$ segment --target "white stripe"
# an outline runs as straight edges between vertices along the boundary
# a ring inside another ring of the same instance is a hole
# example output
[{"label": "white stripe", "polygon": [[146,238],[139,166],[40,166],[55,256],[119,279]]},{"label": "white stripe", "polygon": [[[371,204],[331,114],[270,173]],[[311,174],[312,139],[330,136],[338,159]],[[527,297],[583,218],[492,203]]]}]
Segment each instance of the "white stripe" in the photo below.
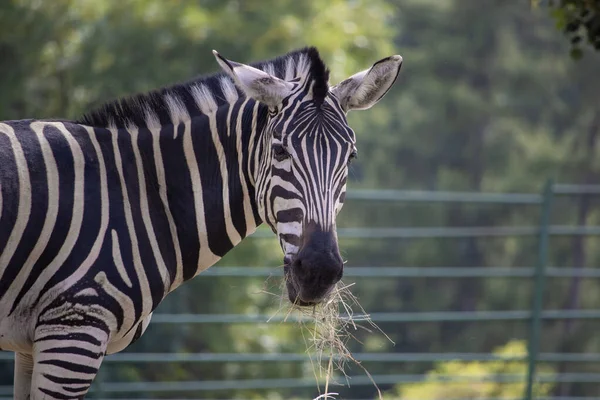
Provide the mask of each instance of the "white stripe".
[{"label": "white stripe", "polygon": [[[323,195],[320,191],[319,179],[321,170],[319,167],[319,163],[317,159],[314,166],[318,171],[313,171],[308,159],[307,161],[307,169],[306,174],[309,179],[308,184],[311,186],[307,194],[312,193],[313,199],[309,201],[311,209],[311,213],[315,222],[316,222],[323,227],[325,227],[323,204]],[[318,138],[313,139],[312,157],[316,157],[317,153],[317,144]],[[306,138],[302,143],[303,152],[306,158],[309,154],[306,145]]]},{"label": "white stripe", "polygon": [[[73,199],[73,208],[68,233],[57,255],[46,267],[36,280],[29,292],[35,294],[41,290],[41,286],[45,285],[61,266],[71,253],[78,239],[82,226],[84,210],[84,179],[85,159],[82,151],[78,143],[66,128],[63,123],[53,122],[39,122],[40,126],[39,133],[46,126],[52,126],[59,130],[68,143],[73,159],[74,184]],[[41,300],[42,302],[52,295],[49,290]],[[68,282],[63,282],[58,285],[68,285],[73,283],[71,278]],[[40,142],[47,139],[43,138]]]},{"label": "white stripe", "polygon": [[300,54],[296,63],[296,74],[306,80],[309,74],[310,62],[308,58],[309,57],[304,54]]},{"label": "white stripe", "polygon": [[[228,138],[231,137],[231,120],[233,109],[233,104],[229,104],[227,112],[226,121],[225,126],[226,124],[226,134]],[[236,134],[237,142],[238,144],[240,141],[241,136],[237,135]],[[247,100],[246,98],[242,104],[244,104]]]},{"label": "white stripe", "polygon": [[294,255],[298,253],[299,251],[299,247],[290,243],[289,243],[282,240],[281,241],[283,244],[283,251],[286,256],[290,255]]},{"label": "white stripe", "polygon": [[297,195],[301,196],[301,194],[293,183],[287,180],[282,179],[279,175],[274,175],[270,178],[271,182],[271,186],[278,186],[284,189]]},{"label": "white stripe", "polygon": [[234,84],[229,77],[223,76],[220,81],[221,89],[222,90],[226,100],[231,106],[238,100],[239,96]]},{"label": "white stripe", "polygon": [[207,87],[206,85],[202,84],[191,85],[190,92],[192,95],[199,110],[204,114],[208,115],[217,111],[218,107],[213,95]]},{"label": "white stripe", "polygon": [[[287,104],[294,104],[294,108],[292,110],[289,115],[296,115],[298,108],[302,105],[302,101],[298,102],[297,103],[296,98],[302,94],[302,91],[298,91],[298,92],[289,98],[289,103]],[[287,132],[289,128],[289,124],[290,124],[293,118],[288,118],[284,123],[282,130],[283,132]],[[283,112],[288,112],[289,106],[288,109],[282,110],[280,111]],[[298,122],[300,121],[295,121]]]},{"label": "white stripe", "polygon": [[112,255],[114,264],[121,278],[130,289],[133,285],[131,281],[122,259],[122,255],[120,250],[120,246],[117,232],[113,229],[111,230],[112,246]]},{"label": "white stripe", "polygon": [[252,208],[251,201],[245,178],[246,174],[245,168],[249,165],[244,165],[244,150],[242,147],[242,120],[244,109],[249,99],[247,98],[240,106],[236,122],[236,148],[238,161],[240,182],[242,187],[244,212],[246,228],[245,236],[249,235],[255,231],[257,226]]},{"label": "white stripe", "polygon": [[132,215],[132,209],[127,190],[127,186],[124,177],[122,158],[120,152],[118,144],[118,129],[113,126],[109,128],[111,136],[115,160],[115,164],[119,177],[123,200],[123,206],[125,214],[125,220],[132,247],[133,262],[135,271],[140,284],[142,301],[142,306],[141,315],[145,317],[151,310],[153,301],[151,293],[150,287],[146,273],[142,264],[139,246]]},{"label": "white stripe", "polygon": [[191,134],[191,124],[189,120],[184,123],[185,128],[183,141],[184,153],[190,176],[194,199],[194,205],[196,217],[196,226],[199,238],[200,246],[200,251],[198,263],[198,268],[195,275],[199,273],[213,264],[220,258],[210,251],[208,244],[204,205],[202,196],[203,192],[199,173],[198,164],[193,148],[193,144]]},{"label": "white stripe", "polygon": [[[315,136],[313,143],[313,152],[311,156],[314,160],[315,164],[315,171],[309,171],[309,174],[313,174],[316,175],[316,184],[319,189],[324,189],[324,170],[327,166],[324,166],[321,158],[325,150],[319,134]],[[320,197],[321,201],[323,200],[324,193],[320,192],[316,192],[315,195]],[[316,126],[314,127],[318,130],[320,130],[320,127]]]},{"label": "white stripe", "polygon": [[298,236],[299,238],[302,232],[302,223],[300,222],[287,222],[285,223],[278,223],[278,233],[279,235],[286,234],[292,234]]},{"label": "white stripe", "polygon": [[332,114],[334,114],[332,117],[333,119],[338,120],[344,121],[346,116],[345,114],[338,103],[335,102],[338,100],[334,100],[334,96],[329,96],[325,97],[325,102],[326,102],[331,106]]},{"label": "white stripe", "polygon": [[17,276],[11,283],[11,287],[17,289],[22,287],[29,276],[33,267],[45,249],[52,233],[57,219],[60,194],[58,190],[59,184],[59,173],[55,159],[50,145],[43,133],[45,124],[40,122],[33,122],[30,127],[36,135],[40,146],[46,173],[48,203],[42,229],[38,237],[35,245],[22,267],[21,267]]},{"label": "white stripe", "polygon": [[322,205],[325,228],[329,227],[331,222],[330,218],[332,214],[330,211],[330,207],[332,206],[331,195],[331,178],[333,178],[329,176],[330,163],[331,159],[331,152],[329,146],[329,141],[326,134],[322,136],[323,138],[322,146],[326,161],[324,163],[320,158],[317,162],[321,161],[322,181],[321,185],[322,191]]},{"label": "white stripe", "polygon": [[96,289],[92,288],[86,288],[78,292],[73,296],[76,297],[84,297],[95,296],[95,297],[99,296],[99,295]]},{"label": "white stripe", "polygon": [[275,76],[275,69],[273,64],[272,63],[268,63],[264,65],[265,66],[261,69],[265,72],[270,75]]},{"label": "white stripe", "polygon": [[[183,265],[180,245],[177,231],[173,216],[169,204],[166,189],[167,186],[163,161],[162,152],[160,145],[160,132],[161,128],[159,120],[153,113],[146,112],[146,122],[152,136],[154,155],[154,163],[156,168],[159,191],[159,195],[162,202],[164,211],[168,222],[171,236],[175,252],[176,266],[176,274],[169,290],[172,291],[183,282]],[[172,129],[177,130],[176,125]]]},{"label": "white stripe", "polygon": [[15,158],[19,183],[19,198],[17,212],[17,218],[6,245],[0,257],[0,270],[4,271],[11,259],[20,241],[30,216],[32,201],[31,185],[28,167],[26,162],[24,153],[21,145],[16,138],[15,133],[12,127],[6,124],[0,123],[0,132],[5,134],[11,143],[12,148]]},{"label": "white stripe", "polygon": [[325,229],[325,216],[323,192],[322,193],[323,186],[322,182],[323,176],[323,166],[321,160],[318,159],[320,143],[319,136],[315,135],[313,143],[313,152],[312,156],[315,161],[315,171],[311,170],[307,172],[310,176],[315,178],[314,183],[313,191],[315,202],[314,206],[319,216],[319,221],[321,222],[321,226]]},{"label": "white stripe", "polygon": [[[101,270],[94,278],[95,282],[99,284],[103,289],[121,305],[123,312],[123,322],[119,333],[111,336],[111,342],[115,342],[127,334],[130,330],[137,322],[135,319],[135,306],[132,301],[131,297],[122,292],[113,285],[107,277],[105,272]],[[111,331],[114,332],[117,330],[117,321],[112,313],[107,313],[112,317],[111,320]],[[114,247],[113,249],[113,255],[114,253]]]},{"label": "white stripe", "polygon": [[335,211],[336,215],[340,212],[344,204],[344,202],[339,200],[341,200],[341,195],[345,193],[346,191],[346,185],[345,183],[342,187],[342,188],[340,191],[340,197],[339,197],[334,201],[336,201],[335,206]]},{"label": "white stripe", "polygon": [[234,246],[240,242],[242,238],[233,223],[231,215],[231,204],[229,196],[229,184],[227,162],[224,149],[219,137],[219,133],[217,129],[216,113],[209,114],[209,122],[212,139],[216,149],[221,174],[222,182],[222,199],[223,205],[225,226],[228,237],[229,236],[230,240]]},{"label": "white stripe", "polygon": [[[172,123],[175,128],[180,123],[184,121],[189,120],[190,117],[186,107],[183,102],[180,98],[172,94],[166,94],[164,97]],[[174,129],[174,138],[178,137],[177,136],[177,129]],[[146,120],[148,120],[148,115],[146,115]]]},{"label": "white stripe", "polygon": [[288,81],[292,80],[295,76],[295,63],[293,59],[293,57],[289,57],[286,61],[285,70],[285,75],[284,79]]},{"label": "white stripe", "polygon": [[168,289],[171,285],[169,273],[161,253],[150,216],[148,201],[148,195],[146,185],[146,179],[144,173],[140,152],[137,142],[139,132],[137,127],[132,127],[128,130],[131,136],[134,157],[138,174],[138,180],[140,201],[139,205],[144,225],[150,244],[155,261],[164,286],[164,294],[168,293]]},{"label": "white stripe", "polygon": [[[267,180],[272,178],[271,168],[271,159],[270,152],[271,140],[268,136],[264,135],[261,139],[263,146],[263,150],[268,154],[263,157],[255,156],[255,159],[259,160],[263,158],[265,161],[260,165],[261,169],[259,172],[259,177],[257,180],[258,184],[257,184],[259,192],[258,199],[265,199],[268,203],[271,198],[271,194],[274,186],[267,183]],[[275,217],[273,208],[261,200],[258,205],[259,210],[262,214],[261,215],[265,221],[269,221],[271,225],[275,224],[276,219]]]},{"label": "white stripe", "polygon": [[105,239],[109,217],[109,202],[107,182],[107,172],[104,160],[94,129],[86,126],[85,128],[93,145],[97,157],[99,170],[98,171],[100,182],[100,225],[98,233],[90,251],[88,255],[74,274],[70,278],[71,284],[75,284],[86,274],[89,269],[97,259]]},{"label": "white stripe", "polygon": [[[261,135],[263,132],[257,132],[257,116],[258,110],[260,103],[256,101],[253,108],[252,113],[251,132],[251,136],[249,141],[249,145],[248,154],[253,154],[254,164],[254,173],[250,173],[250,180],[253,185],[256,185],[256,179],[258,175],[255,176],[259,171],[260,162],[262,157],[255,154],[256,150],[256,146],[257,140],[255,139],[257,135]],[[241,132],[241,129],[238,131]],[[241,135],[240,138],[241,141]]]}]

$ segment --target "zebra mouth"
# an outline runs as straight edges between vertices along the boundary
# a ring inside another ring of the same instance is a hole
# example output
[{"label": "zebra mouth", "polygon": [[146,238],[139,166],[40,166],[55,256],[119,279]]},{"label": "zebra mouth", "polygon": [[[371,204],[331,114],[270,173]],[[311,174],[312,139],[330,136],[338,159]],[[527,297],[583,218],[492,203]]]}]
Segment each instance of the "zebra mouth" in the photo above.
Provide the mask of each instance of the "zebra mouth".
[{"label": "zebra mouth", "polygon": [[[292,304],[304,307],[313,306],[319,302],[311,301],[306,301],[301,298],[300,294],[302,291],[300,286],[297,282],[292,272],[291,262],[284,265],[284,277],[289,300]],[[286,259],[287,262],[287,256]]]},{"label": "zebra mouth", "polygon": [[333,286],[328,288],[324,294],[317,294],[323,290],[319,290],[315,291],[314,288],[304,286],[299,282],[297,277],[293,270],[292,265],[286,264],[284,267],[284,277],[289,300],[292,304],[303,307],[315,306],[320,303],[333,288]]}]

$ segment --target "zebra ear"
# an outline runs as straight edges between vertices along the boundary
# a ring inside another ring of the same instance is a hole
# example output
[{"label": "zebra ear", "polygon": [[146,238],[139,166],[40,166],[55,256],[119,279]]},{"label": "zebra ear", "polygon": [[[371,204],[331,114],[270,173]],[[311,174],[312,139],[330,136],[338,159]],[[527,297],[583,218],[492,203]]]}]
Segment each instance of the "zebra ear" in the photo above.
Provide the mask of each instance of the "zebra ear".
[{"label": "zebra ear", "polygon": [[341,106],[346,112],[350,110],[362,110],[370,108],[380,100],[387,92],[395,82],[400,70],[402,63],[402,57],[399,55],[394,55],[376,62],[370,69],[362,71],[341,82],[337,85],[332,87],[331,91],[340,102]]},{"label": "zebra ear", "polygon": [[237,63],[226,59],[213,49],[214,56],[221,67],[228,75],[232,77],[237,86],[249,97],[255,100],[263,103],[273,108],[280,104],[284,98],[290,95],[294,86],[290,83],[248,65]]}]

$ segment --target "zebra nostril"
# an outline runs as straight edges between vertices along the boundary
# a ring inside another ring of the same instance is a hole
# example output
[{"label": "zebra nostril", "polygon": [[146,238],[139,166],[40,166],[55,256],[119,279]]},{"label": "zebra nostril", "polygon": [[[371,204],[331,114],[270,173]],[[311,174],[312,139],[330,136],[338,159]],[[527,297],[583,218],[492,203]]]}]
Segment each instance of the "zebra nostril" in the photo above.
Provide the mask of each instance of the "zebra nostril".
[{"label": "zebra nostril", "polygon": [[292,264],[292,257],[290,255],[286,255],[283,260],[284,265],[288,265],[288,266]]},{"label": "zebra nostril", "polygon": [[303,267],[304,266],[301,258],[296,258],[298,259],[294,260],[293,265],[297,271],[302,271]]},{"label": "zebra nostril", "polygon": [[313,275],[313,269],[311,265],[309,260],[303,260],[302,258],[298,258],[293,261],[293,266],[297,276],[304,280],[310,280]]}]

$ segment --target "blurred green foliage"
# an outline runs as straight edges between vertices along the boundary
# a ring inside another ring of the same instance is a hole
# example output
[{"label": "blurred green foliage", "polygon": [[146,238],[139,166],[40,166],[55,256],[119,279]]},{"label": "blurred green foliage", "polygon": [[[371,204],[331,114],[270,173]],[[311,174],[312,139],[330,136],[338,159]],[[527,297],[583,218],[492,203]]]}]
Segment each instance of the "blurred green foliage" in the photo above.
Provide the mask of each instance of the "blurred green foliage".
[{"label": "blurred green foliage", "polygon": [[[215,49],[234,61],[249,62],[275,56],[305,45],[317,45],[332,70],[332,84],[390,54],[401,54],[405,61],[397,84],[380,104],[368,111],[351,113],[349,119],[358,136],[359,159],[352,165],[350,188],[369,188],[537,192],[549,176],[560,182],[599,184],[600,80],[600,55],[592,53],[575,63],[568,57],[569,43],[564,40],[544,8],[532,9],[528,3],[491,0],[341,0],[321,1],[195,0],[52,0],[8,0],[0,2],[0,120],[35,117],[71,118],[109,99],[189,79],[218,69],[210,50]],[[426,279],[363,278],[353,288],[367,311],[521,310],[530,308],[531,282],[512,278]],[[532,266],[535,262],[536,238],[341,239],[342,252],[349,266],[464,266],[476,268]],[[305,352],[305,343],[296,325],[274,324],[262,325],[153,325],[128,352]],[[358,331],[353,351],[410,352],[489,352],[513,339],[527,338],[527,322],[382,323],[381,327],[396,343],[395,347],[378,335]],[[337,222],[342,227],[373,226],[483,226],[536,225],[539,211],[538,207],[464,204],[397,204],[348,201]],[[274,313],[279,307],[279,282],[254,278],[199,277],[171,294],[156,312],[163,313]],[[310,363],[156,363],[104,364],[99,380],[113,382],[313,377]],[[600,352],[599,321],[545,321],[541,352]],[[545,308],[599,308],[600,290],[599,282],[574,279],[548,279]],[[550,259],[553,266],[586,267],[600,265],[600,243],[597,237],[552,237]],[[276,240],[248,239],[218,264],[278,267],[281,256]],[[317,394],[316,388],[261,391],[230,388],[224,391],[157,393],[155,398],[308,398]],[[556,203],[553,223],[600,225],[600,210],[594,197],[562,199]],[[426,363],[363,363],[372,374],[424,373],[437,367]],[[565,384],[554,386],[552,393],[567,396],[598,396],[597,384]],[[600,372],[598,364],[553,364],[556,372]],[[346,398],[372,398],[376,392],[372,387],[336,388]],[[11,385],[12,365],[1,363],[0,385]],[[362,374],[356,367],[348,373]]]},{"label": "blurred green foliage", "polygon": [[[425,382],[398,385],[395,393],[385,396],[385,400],[439,399],[453,400],[453,399],[520,398],[525,390],[525,383],[498,383],[490,380],[503,375],[525,375],[527,371],[527,363],[522,361],[508,361],[503,360],[490,362],[468,362],[456,361],[436,363],[435,367],[426,373]],[[494,350],[493,354],[504,358],[526,356],[527,350],[525,342],[514,340]],[[545,397],[550,396],[554,383],[534,383],[533,395],[537,397]],[[482,382],[467,382],[463,381],[447,382],[439,380],[447,376],[479,378]],[[552,367],[540,366],[538,373],[548,375],[554,372]]]},{"label": "blurred green foliage", "polygon": [[[555,20],[558,27],[570,41],[572,46],[570,53],[574,59],[579,59],[583,55],[582,46],[586,42],[596,50],[600,50],[600,0],[548,0],[547,2],[551,9],[551,15]],[[532,0],[533,6],[538,6],[541,0]]]}]

